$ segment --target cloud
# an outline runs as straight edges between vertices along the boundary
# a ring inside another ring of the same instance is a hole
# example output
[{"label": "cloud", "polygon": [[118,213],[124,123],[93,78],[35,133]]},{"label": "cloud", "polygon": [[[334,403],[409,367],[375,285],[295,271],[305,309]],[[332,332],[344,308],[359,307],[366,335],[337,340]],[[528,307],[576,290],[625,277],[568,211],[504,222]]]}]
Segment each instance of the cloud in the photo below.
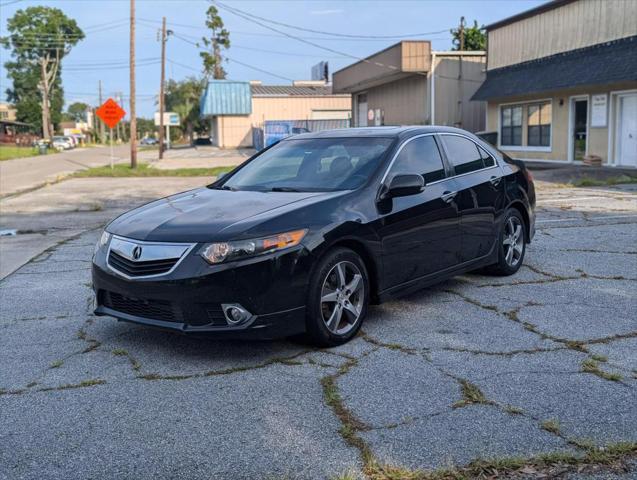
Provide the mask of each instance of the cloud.
[{"label": "cloud", "polygon": [[330,15],[342,13],[345,11],[342,9],[326,9],[324,10],[314,10],[309,13],[312,15]]}]

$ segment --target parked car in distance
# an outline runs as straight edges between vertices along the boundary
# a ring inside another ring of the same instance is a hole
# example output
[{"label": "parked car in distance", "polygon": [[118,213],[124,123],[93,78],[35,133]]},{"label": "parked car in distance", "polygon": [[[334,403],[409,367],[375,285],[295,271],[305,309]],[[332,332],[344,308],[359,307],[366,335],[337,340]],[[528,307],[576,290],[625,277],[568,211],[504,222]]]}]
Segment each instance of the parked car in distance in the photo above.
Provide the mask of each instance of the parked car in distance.
[{"label": "parked car in distance", "polygon": [[51,143],[53,147],[58,150],[69,150],[74,148],[73,142],[68,137],[62,136],[54,136]]},{"label": "parked car in distance", "polygon": [[211,332],[223,336],[268,338],[304,334],[318,345],[337,345],[352,339],[363,323],[369,304],[411,292],[462,273],[482,269],[497,275],[512,275],[522,266],[526,246],[535,233],[535,193],[532,178],[522,162],[513,160],[468,132],[450,127],[377,127],[334,130],[294,136],[260,152],[211,185],[155,201],[119,216],[107,226],[96,246],[92,269],[97,315],[109,315],[122,320],[189,333]]},{"label": "parked car in distance", "polygon": [[140,142],[141,145],[156,145],[158,144],[158,140],[152,137],[144,137]]},{"label": "parked car in distance", "polygon": [[194,140],[194,145],[197,146],[208,146],[212,145],[212,142],[210,138],[208,137],[199,137]]}]

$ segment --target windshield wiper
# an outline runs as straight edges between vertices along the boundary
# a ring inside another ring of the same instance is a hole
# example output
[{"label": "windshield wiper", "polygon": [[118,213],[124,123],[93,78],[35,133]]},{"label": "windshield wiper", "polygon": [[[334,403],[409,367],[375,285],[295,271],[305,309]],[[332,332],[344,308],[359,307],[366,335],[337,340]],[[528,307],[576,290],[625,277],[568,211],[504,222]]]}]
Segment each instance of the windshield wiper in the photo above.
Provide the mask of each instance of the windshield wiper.
[{"label": "windshield wiper", "polygon": [[286,187],[282,186],[284,187],[272,187],[270,190],[273,192],[298,192],[301,191],[297,189],[292,187]]}]

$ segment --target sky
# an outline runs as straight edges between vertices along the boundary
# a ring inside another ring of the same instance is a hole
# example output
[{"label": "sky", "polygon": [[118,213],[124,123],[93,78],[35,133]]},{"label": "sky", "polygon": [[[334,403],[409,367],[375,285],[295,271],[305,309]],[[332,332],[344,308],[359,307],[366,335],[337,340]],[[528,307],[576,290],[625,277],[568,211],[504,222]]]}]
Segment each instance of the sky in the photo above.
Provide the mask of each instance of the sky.
[{"label": "sky", "polygon": [[[328,60],[331,73],[403,39],[431,40],[433,50],[448,50],[452,48],[450,29],[456,27],[463,15],[470,26],[476,19],[480,25],[486,25],[544,3],[539,0],[223,0],[229,6],[266,19],[258,22],[316,45],[304,43],[220,9],[221,16],[230,33],[231,47],[227,52],[228,61],[225,65],[229,80],[261,80],[265,84],[289,85],[292,80],[310,79],[312,65]],[[128,108],[129,0],[0,0],[0,36],[7,34],[6,22],[17,10],[37,5],[45,5],[58,8],[77,21],[87,36],[63,60],[62,75],[66,104],[79,101],[98,105],[98,82],[102,80],[103,98],[121,96],[124,109]],[[178,80],[201,73],[202,62],[196,44],[205,33],[205,12],[210,4],[209,0],[137,0],[137,115],[151,118],[155,108],[160,76],[160,44],[158,37],[163,15],[167,20],[167,28],[174,33],[167,42],[166,78]],[[324,32],[364,36],[395,36],[395,38],[354,39],[300,31],[267,22],[273,21]],[[0,69],[0,100],[6,100],[5,90],[9,85],[3,65]],[[11,52],[0,48],[0,64],[8,60]]]}]

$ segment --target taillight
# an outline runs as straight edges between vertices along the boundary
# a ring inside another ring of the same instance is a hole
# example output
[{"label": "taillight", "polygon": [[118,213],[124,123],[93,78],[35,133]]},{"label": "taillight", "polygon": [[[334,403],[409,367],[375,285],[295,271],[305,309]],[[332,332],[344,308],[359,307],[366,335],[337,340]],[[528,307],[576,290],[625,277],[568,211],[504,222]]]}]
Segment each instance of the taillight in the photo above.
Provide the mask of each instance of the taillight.
[{"label": "taillight", "polygon": [[532,182],[534,181],[533,175],[532,175],[531,171],[525,168],[523,171],[525,176],[527,180],[527,181]]}]

